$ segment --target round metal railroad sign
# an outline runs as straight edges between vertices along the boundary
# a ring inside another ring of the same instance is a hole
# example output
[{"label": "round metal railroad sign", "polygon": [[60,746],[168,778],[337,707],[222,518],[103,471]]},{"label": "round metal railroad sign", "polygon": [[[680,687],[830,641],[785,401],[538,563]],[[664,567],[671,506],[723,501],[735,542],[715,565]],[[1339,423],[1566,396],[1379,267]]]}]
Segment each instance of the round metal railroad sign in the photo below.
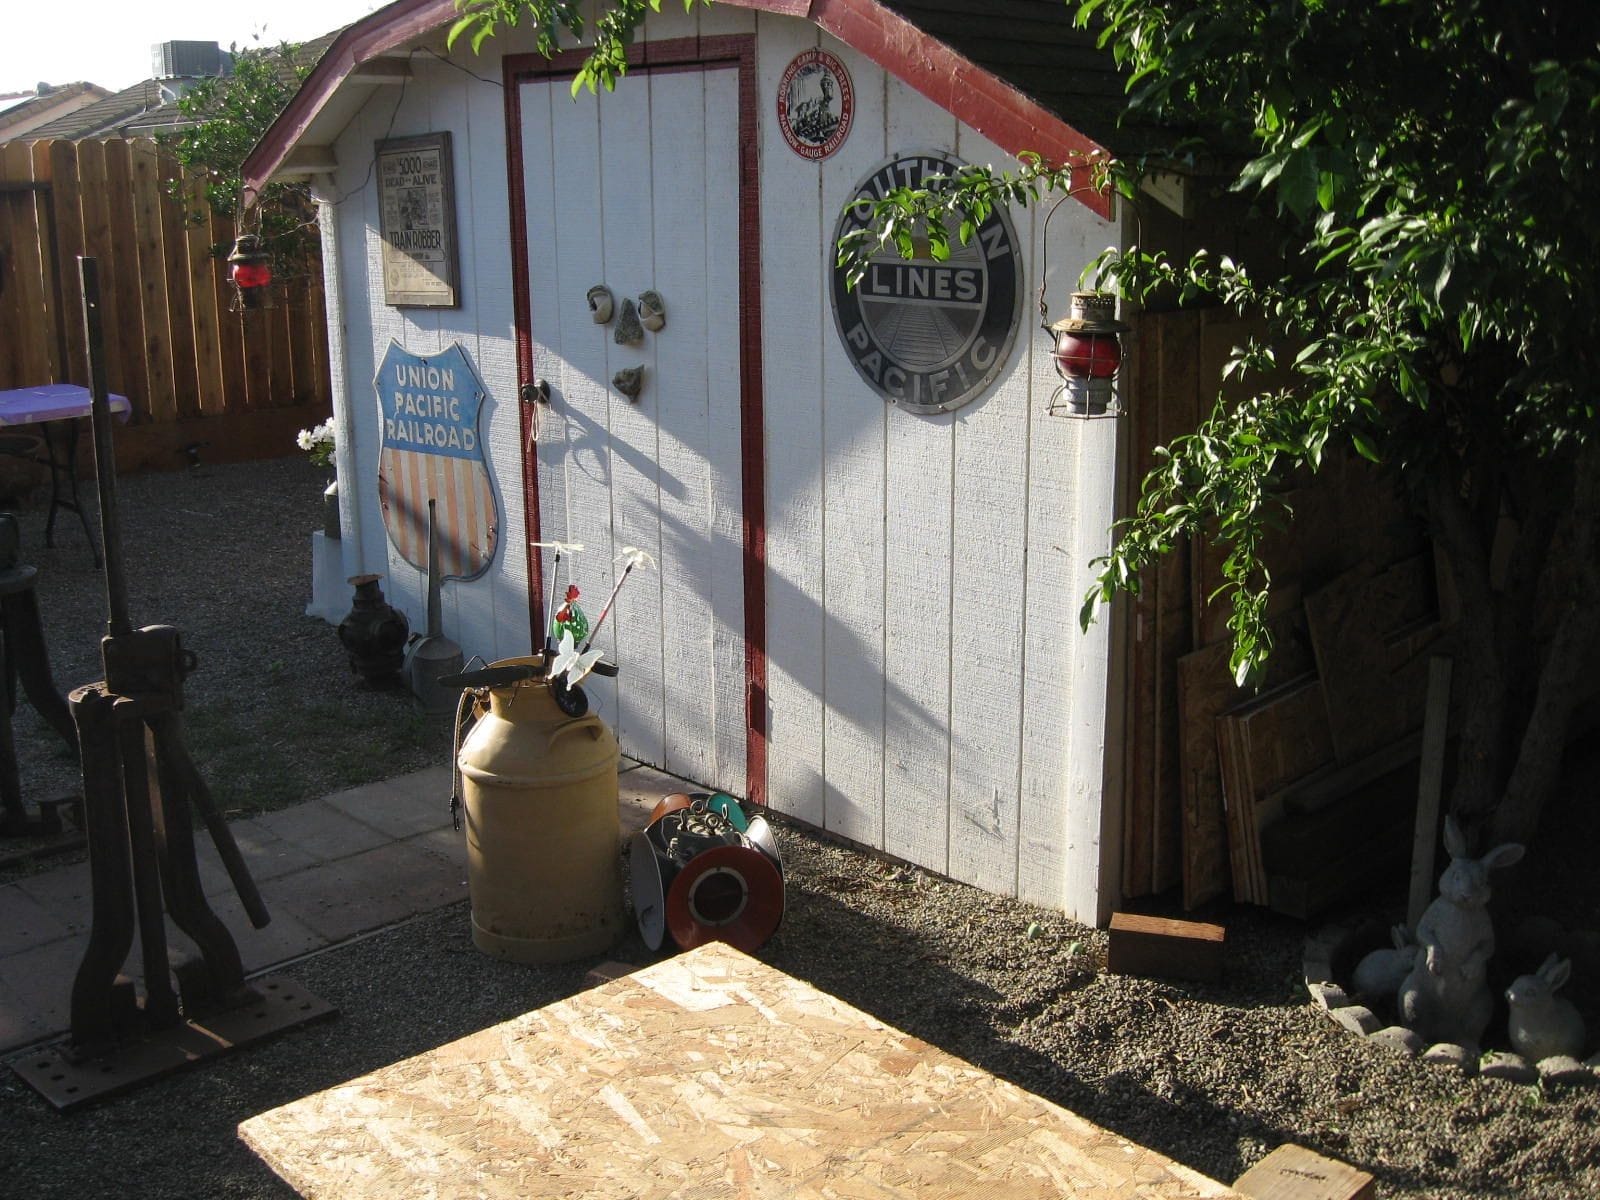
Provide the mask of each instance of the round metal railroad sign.
[{"label": "round metal railroad sign", "polygon": [[806,159],[820,160],[834,153],[848,136],[854,113],[853,85],[845,65],[834,55],[822,50],[809,50],[800,54],[789,64],[778,85],[777,112],[779,126],[790,148]]},{"label": "round metal railroad sign", "polygon": [[[996,207],[965,246],[952,241],[948,260],[935,260],[923,245],[910,260],[891,250],[869,261],[865,275],[853,290],[847,288],[845,268],[833,268],[832,303],[839,334],[854,368],[880,396],[912,412],[950,411],[981,395],[1006,364],[1020,319],[1023,287],[1016,234],[1003,207]],[[895,187],[918,186],[929,176],[951,174],[964,164],[942,151],[897,155],[875,168],[856,188],[857,200],[877,201]],[[851,207],[840,218],[829,250],[846,233],[864,226],[864,213]]]}]

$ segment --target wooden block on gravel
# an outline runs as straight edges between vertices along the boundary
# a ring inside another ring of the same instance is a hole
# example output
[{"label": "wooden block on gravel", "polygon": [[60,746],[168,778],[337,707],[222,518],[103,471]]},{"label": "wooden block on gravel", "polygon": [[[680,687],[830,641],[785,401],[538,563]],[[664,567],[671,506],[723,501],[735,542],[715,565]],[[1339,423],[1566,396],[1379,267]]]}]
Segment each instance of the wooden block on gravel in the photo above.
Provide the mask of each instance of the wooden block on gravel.
[{"label": "wooden block on gravel", "polygon": [[608,961],[597,965],[585,975],[585,987],[595,987],[630,974],[639,969],[637,964],[614,961]]},{"label": "wooden block on gravel", "polygon": [[1375,1200],[1374,1176],[1339,1161],[1325,1157],[1298,1145],[1286,1144],[1276,1149],[1237,1180],[1233,1186],[1235,1190],[1258,1200]]},{"label": "wooden block on gravel", "polygon": [[1115,913],[1110,923],[1107,968],[1112,973],[1149,977],[1176,978],[1211,982],[1221,979],[1225,931],[1220,925],[1192,921],[1122,913]]}]

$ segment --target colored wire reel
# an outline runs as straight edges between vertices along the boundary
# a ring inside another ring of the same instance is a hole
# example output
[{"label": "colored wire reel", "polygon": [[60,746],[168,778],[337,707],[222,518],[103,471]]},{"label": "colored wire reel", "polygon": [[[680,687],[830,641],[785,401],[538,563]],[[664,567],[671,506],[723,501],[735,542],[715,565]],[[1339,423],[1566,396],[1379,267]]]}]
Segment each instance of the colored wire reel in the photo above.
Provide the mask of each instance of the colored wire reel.
[{"label": "colored wire reel", "polygon": [[647,828],[631,838],[630,866],[633,901],[640,934],[649,949],[658,950],[669,935],[678,948],[688,950],[709,941],[722,941],[748,953],[760,949],[776,930],[784,912],[784,883],[776,842],[764,817],[749,818],[737,801],[723,793],[679,794],[659,803]]}]

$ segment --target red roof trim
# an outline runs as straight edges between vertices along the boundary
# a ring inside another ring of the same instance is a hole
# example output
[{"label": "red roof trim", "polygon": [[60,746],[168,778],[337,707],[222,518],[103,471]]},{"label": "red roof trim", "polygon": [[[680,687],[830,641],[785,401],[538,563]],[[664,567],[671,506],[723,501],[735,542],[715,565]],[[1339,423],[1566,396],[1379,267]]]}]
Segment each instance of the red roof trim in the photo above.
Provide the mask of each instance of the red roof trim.
[{"label": "red roof trim", "polygon": [[[874,0],[720,0],[731,5],[808,19],[862,54],[1012,154],[1031,150],[1056,163],[1104,149],[1007,83],[989,73]],[[246,159],[242,170],[247,196],[253,197],[288,156],[335,91],[358,66],[455,19],[455,0],[399,0],[349,27],[332,44],[289,104]],[[1076,197],[1103,218],[1111,217],[1110,196],[1080,193]]]},{"label": "red roof trim", "polygon": [[357,67],[452,20],[457,15],[454,0],[398,0],[348,27],[332,43],[280,115],[263,136],[241,166],[247,201],[250,203],[301,138],[338,88]]},{"label": "red roof trim", "polygon": [[[1049,162],[1063,164],[1088,154],[1107,151],[1004,81],[982,69],[875,0],[814,0],[809,9],[810,19],[1012,155],[1031,150]],[[1111,219],[1111,198],[1107,193],[1073,192],[1075,197],[1104,219]]]}]

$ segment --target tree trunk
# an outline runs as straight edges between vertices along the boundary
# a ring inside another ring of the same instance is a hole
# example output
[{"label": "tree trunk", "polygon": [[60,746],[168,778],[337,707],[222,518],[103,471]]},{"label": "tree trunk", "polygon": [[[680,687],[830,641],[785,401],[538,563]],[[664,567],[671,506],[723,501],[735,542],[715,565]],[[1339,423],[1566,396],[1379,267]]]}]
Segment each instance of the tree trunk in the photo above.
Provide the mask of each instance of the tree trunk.
[{"label": "tree trunk", "polygon": [[1536,689],[1504,796],[1492,815],[1491,829],[1494,840],[1527,842],[1535,832],[1543,805],[1558,784],[1574,709],[1593,689],[1590,678],[1595,649],[1600,639],[1600,523],[1600,443],[1591,441],[1579,452],[1571,495],[1570,519],[1553,553],[1546,556],[1546,576],[1570,567],[1571,576],[1557,597],[1545,592],[1545,602],[1559,605],[1559,615],[1543,656]]},{"label": "tree trunk", "polygon": [[1485,822],[1497,802],[1505,772],[1506,685],[1494,596],[1490,584],[1489,555],[1482,535],[1461,493],[1458,470],[1452,461],[1442,460],[1430,470],[1425,498],[1431,528],[1449,564],[1461,608],[1458,635],[1461,668],[1458,694],[1464,697],[1455,778],[1450,807],[1466,829],[1475,830]]}]

